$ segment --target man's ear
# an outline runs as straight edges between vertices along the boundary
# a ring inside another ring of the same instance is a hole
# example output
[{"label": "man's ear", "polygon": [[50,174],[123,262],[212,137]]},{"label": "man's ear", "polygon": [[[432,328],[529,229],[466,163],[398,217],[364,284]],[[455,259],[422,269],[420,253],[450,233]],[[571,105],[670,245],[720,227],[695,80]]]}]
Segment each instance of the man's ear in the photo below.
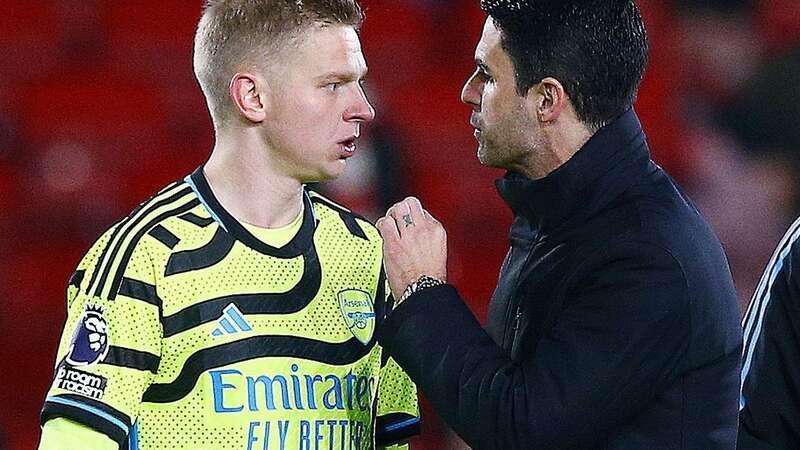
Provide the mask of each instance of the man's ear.
[{"label": "man's ear", "polygon": [[568,105],[568,98],[562,84],[557,80],[551,77],[546,77],[537,84],[531,87],[528,92],[526,98],[530,115],[535,118],[540,122],[544,123],[556,121]]},{"label": "man's ear", "polygon": [[253,123],[261,123],[266,119],[268,111],[268,98],[266,94],[267,85],[264,80],[251,73],[243,72],[238,72],[232,77],[229,87],[229,93],[239,115],[245,119]]}]

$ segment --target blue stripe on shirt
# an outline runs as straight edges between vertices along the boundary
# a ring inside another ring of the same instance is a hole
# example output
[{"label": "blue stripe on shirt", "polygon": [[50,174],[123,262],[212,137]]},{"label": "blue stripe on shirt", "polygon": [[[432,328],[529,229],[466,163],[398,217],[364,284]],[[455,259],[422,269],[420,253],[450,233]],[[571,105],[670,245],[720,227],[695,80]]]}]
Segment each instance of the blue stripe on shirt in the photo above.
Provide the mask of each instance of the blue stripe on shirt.
[{"label": "blue stripe on shirt", "polygon": [[393,431],[399,429],[412,425],[420,421],[420,417],[414,417],[400,422],[394,423],[384,427],[382,431],[387,432]]},{"label": "blue stripe on shirt", "polygon": [[128,434],[129,430],[128,426],[121,421],[107,413],[95,407],[66,398],[56,397],[49,397],[45,400],[48,402],[55,403],[78,408],[100,417],[122,429],[125,434]]}]

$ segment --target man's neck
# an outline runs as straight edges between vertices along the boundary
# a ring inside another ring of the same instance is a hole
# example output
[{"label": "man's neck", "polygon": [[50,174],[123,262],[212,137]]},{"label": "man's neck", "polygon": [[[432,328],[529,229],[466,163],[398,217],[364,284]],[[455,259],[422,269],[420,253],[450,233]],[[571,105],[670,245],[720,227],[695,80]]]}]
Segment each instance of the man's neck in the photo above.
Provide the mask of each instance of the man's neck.
[{"label": "man's neck", "polygon": [[567,126],[562,126],[548,130],[549,131],[541,144],[542,150],[531,154],[531,159],[525,166],[518,170],[529,178],[534,180],[544,178],[570,160],[592,137],[593,133],[579,122],[575,121]]},{"label": "man's neck", "polygon": [[303,186],[299,181],[276,170],[275,165],[270,163],[267,150],[255,145],[251,142],[242,142],[236,139],[223,139],[219,138],[210,158],[204,168],[205,175],[214,194],[225,209],[239,221],[265,228],[276,228],[288,225],[301,213],[303,205]]}]

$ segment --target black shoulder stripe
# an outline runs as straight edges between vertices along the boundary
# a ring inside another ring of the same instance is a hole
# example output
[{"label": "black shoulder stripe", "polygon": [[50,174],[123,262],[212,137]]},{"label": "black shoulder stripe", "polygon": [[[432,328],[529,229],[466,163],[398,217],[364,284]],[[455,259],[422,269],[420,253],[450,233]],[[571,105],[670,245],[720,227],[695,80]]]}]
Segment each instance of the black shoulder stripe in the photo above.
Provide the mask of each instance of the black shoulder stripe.
[{"label": "black shoulder stripe", "polygon": [[268,357],[289,357],[314,361],[332,365],[345,365],[354,363],[370,352],[374,344],[364,345],[354,338],[342,343],[329,343],[296,336],[274,335],[266,335],[247,338],[216,346],[203,349],[191,355],[186,361],[178,377],[171,383],[151,385],[144,393],[142,401],[154,403],[167,403],[176,401],[186,396],[194,387],[201,374],[211,369],[253,359]]},{"label": "black shoulder stripe", "polygon": [[220,262],[227,256],[234,246],[235,239],[221,227],[219,227],[210,241],[202,247],[196,249],[178,252],[171,255],[168,260],[165,271],[165,276],[169,276],[210,267]]},{"label": "black shoulder stripe", "polygon": [[376,422],[376,444],[379,446],[388,446],[405,441],[411,437],[420,434],[421,429],[419,417],[401,413],[393,413],[377,417]]},{"label": "black shoulder stripe", "polygon": [[187,211],[200,204],[198,198],[194,198],[182,206],[167,211],[157,216],[151,220],[145,225],[135,234],[123,255],[112,282],[108,300],[114,300],[118,291],[120,284],[128,263],[138,242],[147,231],[156,224],[167,218]]},{"label": "black shoulder stripe", "polygon": [[361,226],[357,223],[356,219],[360,219],[369,222],[366,218],[345,209],[328,200],[316,195],[310,196],[312,202],[322,204],[338,213],[350,233],[364,240],[368,240],[368,238]]},{"label": "black shoulder stripe", "polygon": [[191,223],[200,227],[206,227],[214,222],[214,218],[203,218],[198,215],[191,212],[189,212],[178,217],[187,222]]},{"label": "black shoulder stripe", "polygon": [[115,366],[149,371],[154,374],[157,373],[158,367],[160,363],[160,357],[150,353],[121,347],[111,346],[108,351],[108,353],[102,363]]},{"label": "black shoulder stripe", "polygon": [[69,282],[69,286],[75,286],[73,287],[79,288],[82,281],[85,275],[85,270],[76,270],[70,278]]},{"label": "black shoulder stripe", "polygon": [[158,197],[179,186],[181,182],[176,181],[167,186],[144,202],[140,204],[124,219],[116,225],[98,260],[89,283],[86,288],[85,293],[89,294],[103,267],[103,263],[106,259],[107,254],[124,227],[136,217],[140,211],[149,206]]},{"label": "black shoulder stripe", "polygon": [[225,307],[232,303],[244,314],[290,314],[305,309],[316,296],[319,291],[322,280],[322,270],[316,249],[312,245],[303,256],[304,267],[302,277],[289,291],[281,293],[263,293],[230,295],[211,299],[193,304],[172,315],[167,316],[162,319],[163,336],[170,337],[203,324],[217,320],[223,313]]},{"label": "black shoulder stripe", "polygon": [[[106,280],[123,243],[132,230],[136,228],[151,213],[159,208],[170,204],[176,201],[192,192],[191,187],[185,185],[185,189],[179,189],[173,194],[159,200],[155,197],[142,204],[130,215],[116,227],[103,251],[93,274],[92,279],[87,288],[87,294],[91,293],[92,288],[95,287],[94,296],[100,296]],[[163,196],[172,193],[172,191],[164,191]]]},{"label": "black shoulder stripe", "polygon": [[157,225],[148,232],[148,234],[172,250],[180,241],[180,239],[161,224]]},{"label": "black shoulder stripe", "polygon": [[160,312],[162,308],[162,301],[158,296],[155,286],[141,281],[125,277],[123,278],[118,294],[134,299],[140,300],[158,307]]},{"label": "black shoulder stripe", "polygon": [[[152,225],[142,227],[141,224],[149,215],[160,208],[171,204],[178,201],[185,196],[190,194],[193,190],[187,185],[186,188],[180,190],[175,194],[154,203],[145,211],[134,220],[130,224],[120,236],[115,245],[110,255],[98,282],[94,296],[101,296],[112,267],[116,258],[128,236],[134,229],[141,229],[145,230],[159,221],[151,221]],[[126,248],[126,253],[133,250],[139,239],[133,239]],[[173,214],[170,210],[170,214],[163,215],[165,218]]]},{"label": "black shoulder stripe", "polygon": [[105,260],[109,250],[122,227],[141,209],[143,205],[140,205],[124,220],[116,225],[109,239],[99,257],[92,273],[92,277],[86,287],[85,294],[89,294],[93,285],[94,285],[103,266],[103,262]]},{"label": "black shoulder stripe", "polygon": [[122,446],[127,442],[127,438],[131,425],[131,420],[129,416],[105,404],[83,396],[67,394],[48,397],[45,402],[40,418],[40,422],[42,426],[50,419],[61,417],[69,419],[105,434]]},{"label": "black shoulder stripe", "polygon": [[154,197],[167,191],[180,184],[184,183],[184,179],[178,179],[168,184],[158,191],[153,197]]}]

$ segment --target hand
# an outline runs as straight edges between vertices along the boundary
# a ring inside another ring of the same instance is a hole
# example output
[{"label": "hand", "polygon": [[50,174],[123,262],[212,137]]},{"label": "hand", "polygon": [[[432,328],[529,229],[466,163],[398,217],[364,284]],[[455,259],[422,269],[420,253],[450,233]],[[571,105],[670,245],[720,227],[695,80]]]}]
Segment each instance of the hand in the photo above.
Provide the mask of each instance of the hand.
[{"label": "hand", "polygon": [[390,208],[385,216],[379,219],[376,224],[383,237],[384,266],[392,293],[396,300],[400,298],[407,287],[423,275],[434,277],[446,282],[447,244],[446,232],[442,224],[426,211],[417,198],[409,197]]}]

